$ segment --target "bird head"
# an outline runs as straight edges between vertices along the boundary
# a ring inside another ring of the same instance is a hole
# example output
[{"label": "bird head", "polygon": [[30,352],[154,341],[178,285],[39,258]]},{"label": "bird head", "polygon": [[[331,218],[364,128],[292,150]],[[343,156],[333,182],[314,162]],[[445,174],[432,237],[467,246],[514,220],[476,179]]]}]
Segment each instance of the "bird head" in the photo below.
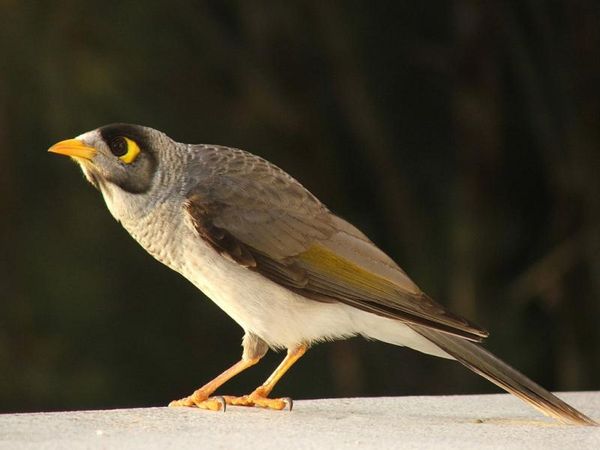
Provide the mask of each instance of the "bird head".
[{"label": "bird head", "polygon": [[49,148],[49,152],[65,155],[70,157],[80,165],[88,181],[104,193],[116,186],[127,193],[136,194],[144,193],[150,190],[156,173],[159,168],[161,154],[167,148],[173,147],[173,141],[160,131],[138,125],[124,124],[119,123],[104,126],[95,130],[85,133],[73,139],[61,141]]}]

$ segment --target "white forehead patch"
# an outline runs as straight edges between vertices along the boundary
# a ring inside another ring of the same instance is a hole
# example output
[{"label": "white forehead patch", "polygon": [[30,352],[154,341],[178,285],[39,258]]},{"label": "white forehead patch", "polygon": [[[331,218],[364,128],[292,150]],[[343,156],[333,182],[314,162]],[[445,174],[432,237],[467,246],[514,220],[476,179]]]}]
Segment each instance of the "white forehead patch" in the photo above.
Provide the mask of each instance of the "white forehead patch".
[{"label": "white forehead patch", "polygon": [[75,139],[80,140],[85,143],[90,143],[92,142],[96,139],[98,134],[98,130],[92,130],[75,137]]}]

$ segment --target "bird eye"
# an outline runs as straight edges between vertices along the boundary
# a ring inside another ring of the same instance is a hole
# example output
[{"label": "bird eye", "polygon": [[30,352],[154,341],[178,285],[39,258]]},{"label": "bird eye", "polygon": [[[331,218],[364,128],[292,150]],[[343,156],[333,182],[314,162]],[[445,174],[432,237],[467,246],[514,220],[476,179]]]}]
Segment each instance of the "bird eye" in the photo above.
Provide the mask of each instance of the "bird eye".
[{"label": "bird eye", "polygon": [[128,164],[132,163],[137,157],[140,152],[139,145],[138,147],[137,143],[126,137],[119,136],[110,140],[109,145],[110,150],[114,155],[118,157],[124,162]]}]

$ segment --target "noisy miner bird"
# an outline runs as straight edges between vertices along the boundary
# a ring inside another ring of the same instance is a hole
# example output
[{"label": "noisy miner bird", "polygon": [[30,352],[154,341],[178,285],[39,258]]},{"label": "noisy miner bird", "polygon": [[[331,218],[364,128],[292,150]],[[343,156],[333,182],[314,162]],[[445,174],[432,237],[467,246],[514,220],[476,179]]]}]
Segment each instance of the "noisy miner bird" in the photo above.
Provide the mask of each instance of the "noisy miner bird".
[{"label": "noisy miner bird", "polygon": [[[359,335],[443,358],[454,359],[551,417],[570,424],[591,425],[597,424],[478,345],[489,333],[470,322],[448,311],[425,294],[394,261],[378,248],[357,228],[334,214],[296,180],[268,161],[242,150],[214,145],[193,145],[176,142],[158,130],[132,124],[111,124],[58,143],[50,148],[50,152],[69,156],[79,164],[86,178],[101,192],[112,215],[152,256],[189,280],[238,323],[244,330],[242,359],[187,397],[171,402],[170,406],[191,406],[218,411],[227,404],[283,409],[290,400],[268,397],[274,386],[292,365],[314,344],[321,341],[343,339]],[[268,379],[250,394],[242,397],[212,397],[216,390],[225,382],[259,361],[269,349],[287,349],[287,355]]]}]

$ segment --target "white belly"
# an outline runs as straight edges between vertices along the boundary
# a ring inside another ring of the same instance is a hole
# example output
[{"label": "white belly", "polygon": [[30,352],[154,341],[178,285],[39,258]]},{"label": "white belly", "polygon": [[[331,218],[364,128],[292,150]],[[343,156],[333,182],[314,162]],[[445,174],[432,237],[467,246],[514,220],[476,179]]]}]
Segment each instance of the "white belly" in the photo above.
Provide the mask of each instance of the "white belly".
[{"label": "white belly", "polygon": [[321,340],[348,337],[360,332],[355,325],[351,308],[339,303],[323,303],[304,298],[219,254],[211,247],[195,237],[196,245],[190,245],[185,257],[186,263],[181,273],[186,277],[247,331],[250,331],[260,337],[273,347],[292,347],[298,344]]},{"label": "white belly", "polygon": [[189,223],[172,221],[167,226],[158,219],[161,215],[148,216],[143,220],[123,224],[139,243],[157,259],[184,276],[212,300],[245,330],[253,333],[275,348],[291,348],[299,344],[338,339],[359,335],[398,345],[407,346],[420,351],[444,357],[450,357],[433,344],[399,321],[378,316],[341,303],[326,303],[308,299],[296,294],[218,253],[200,237]]},{"label": "white belly", "polygon": [[197,237],[193,237],[198,250],[187,252],[186,265],[183,274],[247,331],[250,331],[260,337],[272,347],[290,348],[302,343],[345,338],[360,334],[366,337],[376,339],[396,345],[407,346],[422,352],[448,358],[449,356],[429,341],[399,321],[372,314],[341,303],[326,303],[307,299],[280,286],[259,274],[241,266],[221,255],[204,242],[197,244]]}]

